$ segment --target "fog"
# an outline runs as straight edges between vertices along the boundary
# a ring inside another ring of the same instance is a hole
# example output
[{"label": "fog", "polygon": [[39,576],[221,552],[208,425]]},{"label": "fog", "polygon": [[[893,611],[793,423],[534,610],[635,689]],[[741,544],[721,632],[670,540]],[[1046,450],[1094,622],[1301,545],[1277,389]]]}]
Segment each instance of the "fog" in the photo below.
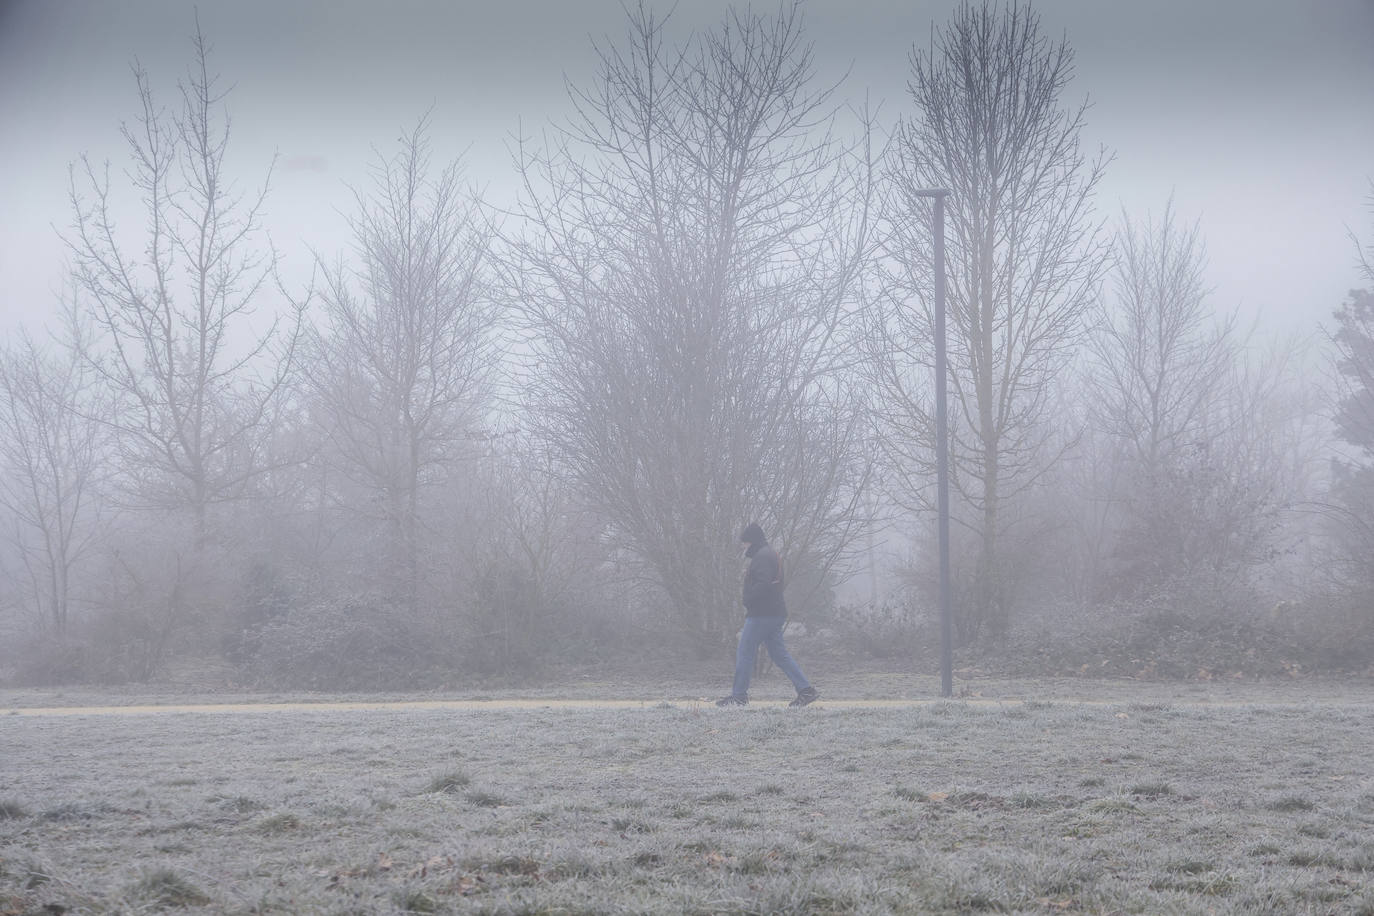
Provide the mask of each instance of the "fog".
[{"label": "fog", "polygon": [[978,50],[968,8],[947,3],[643,4],[240,3],[196,10],[179,4],[0,1],[0,329],[5,345],[0,404],[0,684],[156,682],[194,677],[207,686],[406,689],[608,666],[639,674],[635,659],[684,658],[715,672],[740,625],[741,527],[759,521],[783,554],[798,658],[931,670],[939,644],[934,559],[934,255],[928,187],[950,188],[948,312],[955,636],[965,670],[1155,678],[1269,677],[1364,670],[1371,659],[1369,294],[1374,264],[1374,7],[1363,1],[1122,5],[1060,0],[1018,10],[973,7],[1005,42],[982,60],[1035,62],[1009,74],[1024,99],[958,81],[958,57]]},{"label": "fog", "polygon": [[[1182,211],[1205,221],[1216,306],[1259,315],[1285,330],[1306,334],[1355,281],[1345,232],[1361,225],[1371,132],[1368,96],[1374,73],[1367,51],[1374,15],[1363,0],[1332,0],[1315,9],[1292,3],[1227,0],[1204,6],[1177,0],[1141,7],[1060,0],[1037,7],[1047,35],[1067,34],[1076,54],[1076,75],[1067,97],[1093,99],[1084,140],[1109,147],[1116,157],[1099,193],[1103,211],[1160,209],[1173,192]],[[530,0],[477,7],[410,1],[382,8],[367,2],[321,5],[250,2],[198,10],[218,70],[233,87],[235,175],[250,183],[280,154],[267,221],[292,270],[308,273],[310,247],[332,253],[347,242],[340,214],[349,202],[343,183],[362,180],[373,146],[383,146],[430,108],[442,157],[464,155],[470,178],[503,203],[516,191],[506,147],[513,133],[539,131],[569,112],[563,77],[583,83],[595,72],[591,43],[623,36],[622,4],[608,0],[567,5]],[[63,251],[54,230],[68,224],[67,165],[83,153],[119,160],[118,124],[135,114],[130,62],[138,60],[168,94],[185,69],[193,18],[177,5],[142,0],[119,5],[8,0],[0,8],[0,114],[6,127],[0,150],[0,194],[8,214],[0,238],[0,328],[44,319],[61,284]],[[954,4],[863,1],[844,5],[815,4],[807,11],[808,31],[822,79],[846,78],[842,99],[882,101],[887,121],[909,108],[905,94],[912,46],[923,47]],[[677,38],[717,23],[728,3],[679,3],[669,28]]]}]

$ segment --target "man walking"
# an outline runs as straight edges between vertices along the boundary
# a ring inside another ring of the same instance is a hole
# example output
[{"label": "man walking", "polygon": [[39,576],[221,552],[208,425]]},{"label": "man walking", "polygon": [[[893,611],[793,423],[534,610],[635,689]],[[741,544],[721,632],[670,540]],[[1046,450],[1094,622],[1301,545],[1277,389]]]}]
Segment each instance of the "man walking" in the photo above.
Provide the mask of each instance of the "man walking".
[{"label": "man walking", "polygon": [[788,617],[783,592],[783,572],[778,554],[769,544],[760,525],[751,522],[741,534],[741,542],[748,545],[745,552],[750,561],[743,584],[743,601],[746,611],[746,619],[739,639],[732,694],[717,701],[717,706],[745,706],[748,702],[748,686],[758,646],[765,645],[775,665],[790,679],[797,691],[797,697],[788,705],[801,708],[817,699],[819,693],[808,681],[783,644],[783,629]]}]

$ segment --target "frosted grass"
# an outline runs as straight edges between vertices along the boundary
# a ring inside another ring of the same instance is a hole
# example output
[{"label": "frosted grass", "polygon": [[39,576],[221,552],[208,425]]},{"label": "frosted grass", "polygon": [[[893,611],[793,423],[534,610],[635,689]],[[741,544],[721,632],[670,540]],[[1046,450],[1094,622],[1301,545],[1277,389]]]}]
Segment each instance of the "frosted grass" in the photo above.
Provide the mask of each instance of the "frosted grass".
[{"label": "frosted grass", "polygon": [[951,701],[900,709],[758,707],[733,711],[687,703],[610,709],[375,709],[0,718],[0,913],[50,912],[381,913],[428,912],[549,913],[1374,912],[1374,788],[1368,759],[1374,710],[1354,703],[1313,706],[1029,703],[980,704]]}]

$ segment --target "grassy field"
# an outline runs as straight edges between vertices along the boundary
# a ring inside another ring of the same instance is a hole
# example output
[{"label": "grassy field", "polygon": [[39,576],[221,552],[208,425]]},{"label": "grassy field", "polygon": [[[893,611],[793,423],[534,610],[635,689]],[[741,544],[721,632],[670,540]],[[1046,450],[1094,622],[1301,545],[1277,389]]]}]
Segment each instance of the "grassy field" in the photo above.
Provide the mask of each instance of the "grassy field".
[{"label": "grassy field", "polygon": [[791,711],[777,700],[734,711],[682,701],[637,707],[325,708],[106,714],[0,714],[0,914],[186,912],[243,913],[1280,913],[1374,913],[1374,706],[1366,689],[1304,702],[1301,692],[1253,687],[1241,697],[1195,695],[1096,701],[967,699],[875,708],[823,702]]}]

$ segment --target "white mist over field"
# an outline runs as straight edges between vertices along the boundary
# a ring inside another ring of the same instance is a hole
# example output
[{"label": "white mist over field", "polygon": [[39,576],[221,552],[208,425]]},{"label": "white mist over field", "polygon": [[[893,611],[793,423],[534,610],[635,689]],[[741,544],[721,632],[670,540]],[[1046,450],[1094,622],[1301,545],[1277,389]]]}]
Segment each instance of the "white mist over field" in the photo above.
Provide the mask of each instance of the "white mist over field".
[{"label": "white mist over field", "polygon": [[[1146,5],[1060,0],[1037,7],[1047,36],[1067,35],[1077,59],[1067,99],[1092,99],[1083,138],[1116,154],[1097,198],[1103,213],[1161,211],[1171,194],[1183,215],[1201,218],[1212,261],[1208,277],[1217,309],[1235,309],[1297,334],[1310,334],[1356,280],[1345,233],[1360,225],[1374,133],[1372,110],[1374,12],[1364,0],[1325,0],[1321,3],[1168,0]],[[392,4],[247,1],[199,8],[214,67],[232,87],[234,175],[242,190],[255,188],[273,154],[280,155],[265,220],[293,278],[308,277],[312,249],[330,257],[347,244],[345,183],[361,183],[372,155],[429,110],[439,157],[465,156],[467,177],[503,204],[518,190],[506,149],[513,135],[537,136],[570,111],[563,80],[586,86],[595,69],[591,42],[613,43],[624,35],[622,4],[609,0],[569,4],[530,0],[474,5],[411,0]],[[54,231],[70,224],[66,166],[85,153],[118,163],[122,150],[117,126],[137,113],[130,62],[142,64],[167,105],[187,64],[194,14],[179,3],[7,0],[0,5],[0,193],[7,215],[0,232],[0,328],[40,324],[53,314],[62,284],[63,249]],[[812,3],[805,12],[817,70],[827,80],[847,75],[838,97],[882,104],[886,121],[908,111],[909,53],[928,46],[933,26],[948,18],[953,2]],[[727,2],[651,3],[673,13],[668,32],[676,38],[716,24]]]},{"label": "white mist over field", "polygon": [[[0,682],[203,680],[204,684],[395,690],[603,663],[637,675],[670,659],[729,660],[747,603],[740,533],[758,523],[779,563],[764,585],[796,651],[927,667],[949,621],[966,670],[1036,673],[1180,677],[1359,669],[1366,642],[1371,455],[1366,288],[1374,285],[1374,9],[1366,2],[850,2],[366,2],[0,2],[0,635]],[[948,412],[937,406],[936,366],[947,358]],[[941,568],[937,517],[949,522],[950,569]],[[939,513],[939,466],[949,469],[950,505]]]}]

